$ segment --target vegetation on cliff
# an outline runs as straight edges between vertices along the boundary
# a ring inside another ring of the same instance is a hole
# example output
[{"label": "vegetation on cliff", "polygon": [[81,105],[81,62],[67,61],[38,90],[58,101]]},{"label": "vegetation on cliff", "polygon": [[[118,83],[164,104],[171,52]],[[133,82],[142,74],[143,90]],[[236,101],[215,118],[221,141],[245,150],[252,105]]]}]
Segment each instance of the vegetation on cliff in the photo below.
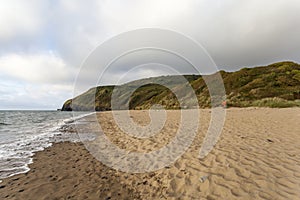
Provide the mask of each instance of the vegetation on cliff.
[{"label": "vegetation on cliff", "polygon": [[[300,106],[300,65],[293,62],[280,62],[265,66],[250,68],[244,68],[235,72],[230,72],[220,71],[224,84],[226,92],[226,101],[228,106],[241,107],[255,106],[272,107],[285,107]],[[120,92],[125,94],[129,89],[138,85],[143,85],[135,90],[130,97],[129,109],[148,109],[155,104],[159,104],[163,106],[167,109],[178,109],[180,105],[177,98],[171,90],[184,90],[185,85],[177,84],[178,76],[162,76],[151,78],[138,80],[117,86],[100,86],[93,88],[78,96],[65,102],[62,109],[63,111],[78,110],[96,110],[98,111],[111,110],[111,98],[113,90],[117,87]],[[202,76],[198,75],[185,75],[185,77],[193,88],[198,100],[198,103],[201,108],[210,107],[211,101],[208,89]],[[171,88],[164,87],[167,83]],[[150,84],[153,82],[162,84]],[[185,107],[189,108],[188,103]],[[188,101],[188,95],[185,100]]]}]

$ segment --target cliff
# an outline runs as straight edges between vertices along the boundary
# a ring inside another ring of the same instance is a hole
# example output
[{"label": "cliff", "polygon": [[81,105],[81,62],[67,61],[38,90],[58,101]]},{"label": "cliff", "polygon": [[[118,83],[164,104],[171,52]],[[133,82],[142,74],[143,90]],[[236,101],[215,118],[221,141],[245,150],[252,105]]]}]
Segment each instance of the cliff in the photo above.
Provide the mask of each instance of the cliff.
[{"label": "cliff", "polygon": [[[293,62],[280,62],[269,65],[251,68],[244,68],[235,72],[230,72],[220,71],[223,79],[226,92],[226,101],[228,106],[241,107],[255,106],[274,107],[285,107],[300,106],[300,65]],[[130,97],[129,109],[148,109],[155,104],[160,104],[169,109],[179,109],[179,103],[172,91],[168,88],[158,84],[152,84],[149,82],[155,82],[169,85],[176,90],[181,90],[185,87],[177,82],[178,76],[162,76],[139,80],[116,86],[100,86],[92,88],[80,95],[65,102],[62,108],[63,111],[69,111],[73,110],[80,111],[93,110],[100,111],[111,110],[111,97],[113,90],[117,87],[118,91],[125,93],[132,87],[139,85],[144,85],[136,90]],[[184,75],[194,90],[201,108],[210,107],[211,101],[208,89],[203,79],[200,75]]]}]

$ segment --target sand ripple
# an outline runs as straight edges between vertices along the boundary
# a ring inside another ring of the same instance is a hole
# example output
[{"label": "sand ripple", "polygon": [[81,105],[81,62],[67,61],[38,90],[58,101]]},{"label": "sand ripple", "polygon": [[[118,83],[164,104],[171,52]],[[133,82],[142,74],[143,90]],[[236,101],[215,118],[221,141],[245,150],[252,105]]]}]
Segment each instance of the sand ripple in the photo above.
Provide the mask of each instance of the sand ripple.
[{"label": "sand ripple", "polygon": [[[210,110],[201,110],[201,123],[199,129],[199,133],[186,153],[173,164],[157,171],[148,173],[126,173],[114,170],[100,163],[80,144],[65,143],[56,145],[43,152],[39,152],[35,158],[35,162],[30,166],[32,170],[25,175],[20,175],[5,180],[0,186],[0,198],[15,199],[50,199],[61,198],[80,199],[84,198],[95,199],[225,199],[264,199],[268,200],[279,199],[300,199],[300,133],[299,108],[277,109],[261,109],[250,108],[246,109],[228,109],[225,126],[220,139],[213,150],[203,159],[198,158],[200,148],[210,121]],[[168,119],[162,132],[147,139],[131,137],[122,132],[113,122],[112,115],[108,112],[102,113],[98,116],[105,133],[110,140],[119,147],[130,151],[143,152],[150,152],[168,144],[174,136],[179,124],[179,111],[168,111]],[[132,118],[137,122],[147,124],[147,115],[142,111],[133,111]]]}]

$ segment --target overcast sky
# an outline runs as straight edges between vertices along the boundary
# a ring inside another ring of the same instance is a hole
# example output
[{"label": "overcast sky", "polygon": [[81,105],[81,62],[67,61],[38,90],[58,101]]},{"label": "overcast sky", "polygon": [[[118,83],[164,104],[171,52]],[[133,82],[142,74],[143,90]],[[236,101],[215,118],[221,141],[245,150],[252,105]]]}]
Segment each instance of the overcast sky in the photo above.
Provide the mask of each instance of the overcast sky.
[{"label": "overcast sky", "polygon": [[[65,100],[73,96],[73,84],[82,62],[97,45],[118,34],[135,29],[148,27],[161,28],[177,31],[198,41],[208,52],[219,68],[232,71],[248,66],[263,65],[282,60],[292,60],[300,63],[300,0],[172,0],[102,0],[96,1],[54,0],[0,0],[0,109],[53,109],[60,108]],[[130,76],[136,78],[160,74],[154,70],[148,69]],[[117,68],[114,74],[118,74]]]}]

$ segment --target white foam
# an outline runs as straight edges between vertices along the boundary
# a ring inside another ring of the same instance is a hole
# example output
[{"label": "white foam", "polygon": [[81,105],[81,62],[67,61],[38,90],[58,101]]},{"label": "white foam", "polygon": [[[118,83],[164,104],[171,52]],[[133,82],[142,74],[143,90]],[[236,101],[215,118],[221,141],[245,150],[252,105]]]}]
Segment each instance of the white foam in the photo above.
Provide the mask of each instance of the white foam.
[{"label": "white foam", "polygon": [[[78,115],[70,118],[58,120],[52,120],[52,123],[31,124],[32,130],[29,126],[29,128],[22,124],[20,126],[10,130],[15,132],[13,133],[19,133],[18,137],[16,137],[14,141],[7,141],[7,143],[1,141],[0,148],[0,162],[3,162],[3,165],[0,165],[0,179],[22,173],[26,173],[30,170],[28,166],[32,161],[32,157],[35,152],[44,150],[46,148],[51,146],[53,142],[68,141],[75,142],[79,142],[80,140],[77,134],[65,132],[65,133],[58,131],[62,126],[67,124],[70,125],[76,121],[89,115],[94,114],[92,113]],[[8,169],[5,169],[5,165],[10,166],[15,162],[17,167],[12,167]],[[16,117],[18,121],[21,116],[17,116],[21,113],[15,113]],[[47,115],[47,113],[44,114]]]}]

